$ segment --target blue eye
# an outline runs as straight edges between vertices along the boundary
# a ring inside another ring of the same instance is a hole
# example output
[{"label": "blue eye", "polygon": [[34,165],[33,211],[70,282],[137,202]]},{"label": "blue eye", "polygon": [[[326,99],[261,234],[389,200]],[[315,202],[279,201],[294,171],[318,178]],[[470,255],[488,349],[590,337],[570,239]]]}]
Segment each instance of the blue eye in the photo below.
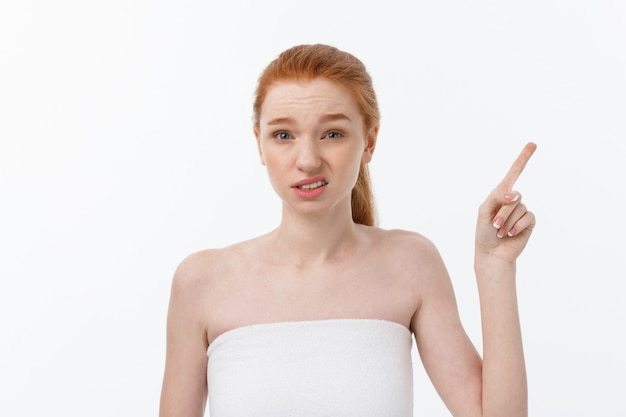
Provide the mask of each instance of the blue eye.
[{"label": "blue eye", "polygon": [[326,138],[333,139],[337,139],[343,137],[343,135],[339,132],[335,131],[331,131],[324,136]]},{"label": "blue eye", "polygon": [[278,132],[274,134],[274,137],[281,141],[285,140],[292,139],[292,137],[289,133],[285,132]]}]

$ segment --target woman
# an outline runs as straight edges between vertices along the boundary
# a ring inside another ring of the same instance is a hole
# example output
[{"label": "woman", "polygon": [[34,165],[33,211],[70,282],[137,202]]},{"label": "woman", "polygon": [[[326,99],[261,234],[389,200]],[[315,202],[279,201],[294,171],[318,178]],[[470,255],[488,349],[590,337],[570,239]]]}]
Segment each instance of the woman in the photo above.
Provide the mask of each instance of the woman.
[{"label": "woman", "polygon": [[483,331],[483,354],[481,359],[462,327],[450,278],[435,246],[426,238],[414,232],[376,228],[367,166],[375,150],[380,117],[371,80],[362,63],[354,56],[326,45],[300,45],[283,52],[260,76],[254,107],[254,132],[262,165],[266,166],[271,184],[282,201],[282,217],[278,228],[266,234],[225,248],[201,251],[185,258],[174,275],[168,316],[166,361],[160,416],[203,416],[208,396],[210,416],[412,416],[411,336],[415,338],[424,367],[443,401],[454,416],[527,416],[527,387],[516,296],[515,263],[535,225],[534,215],[526,209],[513,185],[536,147],[528,143],[501,183],[493,190],[479,209],[476,235],[475,270],[479,290]]}]

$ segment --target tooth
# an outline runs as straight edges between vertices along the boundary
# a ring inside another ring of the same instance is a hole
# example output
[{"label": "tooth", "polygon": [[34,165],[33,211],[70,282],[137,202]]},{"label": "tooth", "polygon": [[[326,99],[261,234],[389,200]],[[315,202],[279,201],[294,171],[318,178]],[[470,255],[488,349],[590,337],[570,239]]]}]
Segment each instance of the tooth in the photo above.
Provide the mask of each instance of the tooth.
[{"label": "tooth", "polygon": [[309,190],[310,189],[314,189],[320,187],[324,185],[324,183],[323,181],[319,181],[314,183],[302,185],[300,188]]}]

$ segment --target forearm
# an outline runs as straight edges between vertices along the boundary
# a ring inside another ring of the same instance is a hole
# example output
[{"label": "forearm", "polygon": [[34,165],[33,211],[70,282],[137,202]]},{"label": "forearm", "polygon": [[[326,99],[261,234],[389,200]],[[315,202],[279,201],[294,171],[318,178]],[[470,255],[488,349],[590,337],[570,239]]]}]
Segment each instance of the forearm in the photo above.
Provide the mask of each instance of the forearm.
[{"label": "forearm", "polygon": [[527,382],[520,324],[517,300],[516,283],[516,269],[514,264],[487,257],[476,259],[475,268],[480,300],[483,340],[482,401],[483,416],[491,416],[524,417],[528,415],[528,405]]}]

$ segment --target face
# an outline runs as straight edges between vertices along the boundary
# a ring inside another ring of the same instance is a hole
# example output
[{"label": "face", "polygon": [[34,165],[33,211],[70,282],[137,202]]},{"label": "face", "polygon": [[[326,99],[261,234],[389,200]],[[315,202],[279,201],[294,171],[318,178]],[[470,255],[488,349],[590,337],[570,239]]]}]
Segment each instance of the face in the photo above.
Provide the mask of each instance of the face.
[{"label": "face", "polygon": [[262,164],[266,166],[271,184],[283,201],[284,207],[301,213],[322,214],[335,210],[351,210],[350,203],[351,190],[355,185],[361,163],[368,163],[371,159],[376,140],[377,127],[365,132],[363,120],[358,107],[348,90],[326,79],[316,79],[311,81],[278,83],[269,90],[262,107],[258,127],[255,132]]}]

